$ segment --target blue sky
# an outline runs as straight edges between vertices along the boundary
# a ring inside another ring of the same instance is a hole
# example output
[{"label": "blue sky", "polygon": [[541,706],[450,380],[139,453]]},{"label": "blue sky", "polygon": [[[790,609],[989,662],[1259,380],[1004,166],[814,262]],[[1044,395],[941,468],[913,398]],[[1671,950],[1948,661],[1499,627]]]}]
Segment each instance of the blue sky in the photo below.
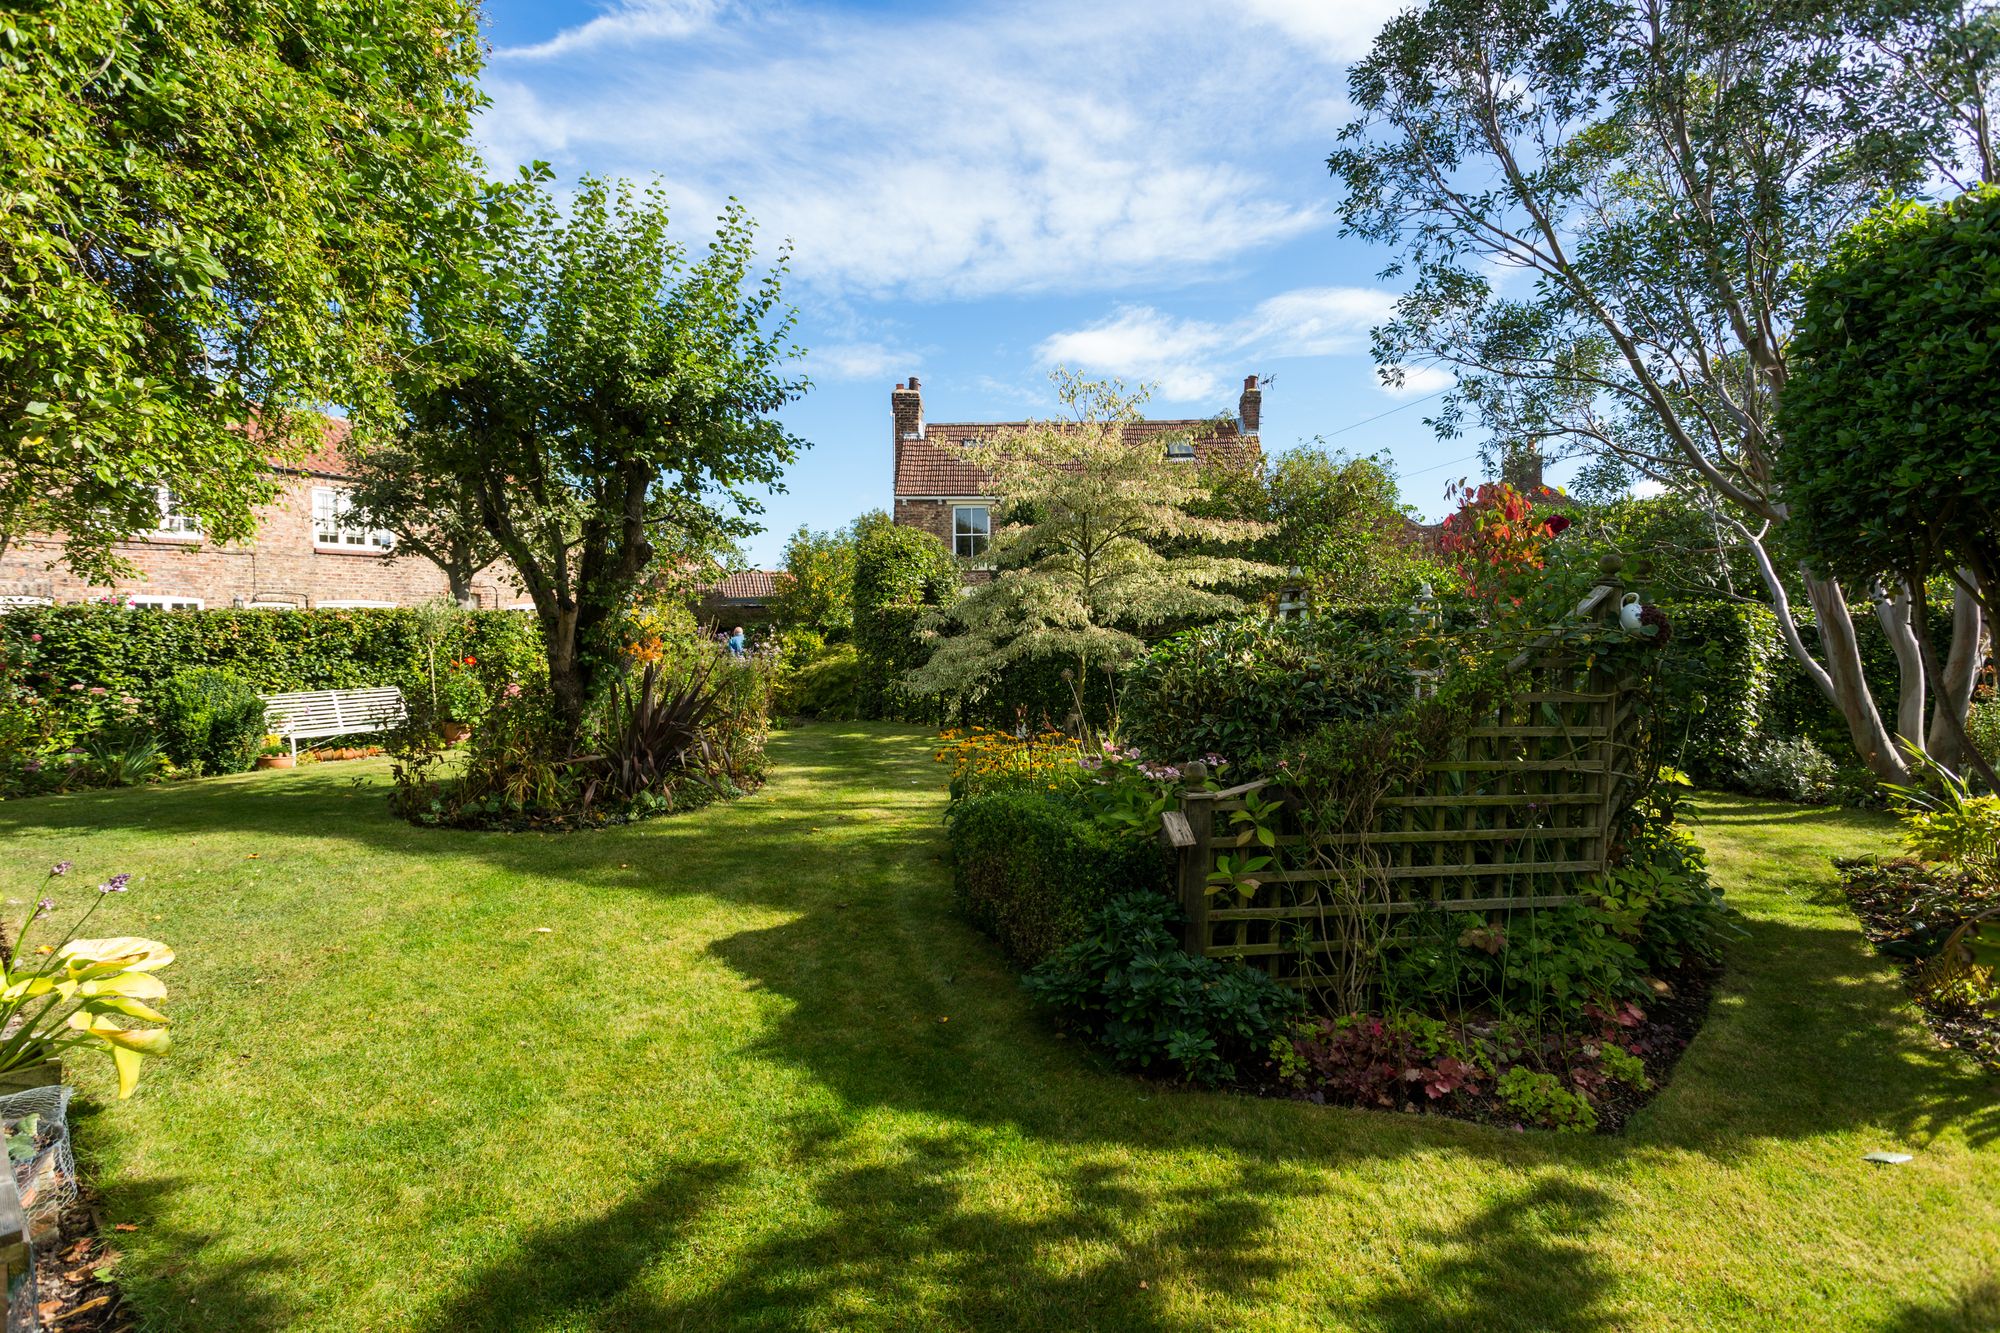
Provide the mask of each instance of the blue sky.
[{"label": "blue sky", "polygon": [[568,179],[583,171],[663,178],[680,221],[700,236],[727,197],[741,197],[770,240],[794,241],[792,296],[815,388],[786,418],[814,446],[792,471],[748,554],[768,566],[793,527],[829,527],[890,501],[890,388],[917,373],[930,420],[1011,419],[1053,411],[1047,373],[1055,363],[1157,383],[1151,414],[1194,417],[1232,409],[1244,374],[1266,375],[1263,442],[1272,451],[1318,435],[1353,451],[1391,453],[1408,501],[1436,516],[1446,482],[1476,469],[1474,440],[1436,440],[1422,421],[1442,380],[1420,368],[1400,393],[1379,384],[1366,345],[1395,295],[1376,278],[1390,255],[1337,235],[1337,190],[1323,162],[1347,113],[1344,71],[1398,0],[1236,0],[1233,4],[1134,0],[949,6],[897,3],[731,5],[715,0],[488,0],[488,108],[475,134],[496,172],[539,157]]}]

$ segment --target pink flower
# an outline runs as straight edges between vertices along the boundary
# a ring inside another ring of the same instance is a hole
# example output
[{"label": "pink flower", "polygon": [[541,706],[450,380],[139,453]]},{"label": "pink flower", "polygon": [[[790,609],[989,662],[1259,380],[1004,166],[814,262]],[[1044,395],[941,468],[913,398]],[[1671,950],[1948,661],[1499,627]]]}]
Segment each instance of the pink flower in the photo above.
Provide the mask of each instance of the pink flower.
[{"label": "pink flower", "polygon": [[31,634],[31,642],[36,643],[40,643],[43,638],[39,633]]},{"label": "pink flower", "polygon": [[108,694],[108,690],[104,687],[100,686],[94,686],[89,688],[88,693],[93,696],[103,696]]},{"label": "pink flower", "polygon": [[86,688],[80,683],[74,683],[69,686],[69,690],[72,692],[81,692]]}]

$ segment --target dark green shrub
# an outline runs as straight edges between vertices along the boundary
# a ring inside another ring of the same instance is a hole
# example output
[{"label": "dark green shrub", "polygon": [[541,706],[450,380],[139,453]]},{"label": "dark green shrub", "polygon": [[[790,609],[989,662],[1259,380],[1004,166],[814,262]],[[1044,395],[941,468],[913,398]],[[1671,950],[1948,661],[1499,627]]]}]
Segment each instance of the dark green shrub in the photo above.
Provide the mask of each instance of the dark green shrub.
[{"label": "dark green shrub", "polygon": [[235,773],[250,769],[261,750],[264,736],[264,704],[252,687],[232,672],[211,668],[198,668],[175,674],[158,694],[158,721],[161,746],[175,764],[207,774]]},{"label": "dark green shrub", "polygon": [[988,789],[954,802],[948,819],[955,892],[961,908],[974,924],[997,940],[1012,960],[1026,967],[1037,963],[1084,934],[1093,913],[1112,897],[1137,889],[1165,890],[1168,874],[1165,854],[1157,840],[1124,838],[1095,822],[1074,792],[1012,783]]},{"label": "dark green shrub", "polygon": [[1388,635],[1370,631],[1350,617],[1326,615],[1303,621],[1254,621],[1201,627],[1165,640],[1126,671],[1122,683],[1121,717],[1126,738],[1151,757],[1178,762],[1212,753],[1234,760],[1271,752],[1332,722],[1376,715],[1401,706],[1411,697],[1415,678],[1400,642]]},{"label": "dark green shrub", "polygon": [[1702,784],[1734,783],[1752,756],[1754,737],[1769,725],[1766,713],[1783,655],[1774,614],[1762,604],[1718,601],[1698,601],[1667,605],[1671,636],[1661,653],[1656,673],[1655,726],[1661,730],[1666,759]]},{"label": "dark green shrub", "polygon": [[853,637],[861,665],[862,706],[867,715],[935,723],[942,712],[937,702],[912,695],[900,685],[901,676],[928,660],[928,650],[919,637],[919,625],[925,615],[957,598],[959,566],[943,543],[926,531],[898,525],[875,525],[856,540]]},{"label": "dark green shrub", "polygon": [[1223,1086],[1248,1079],[1302,1012],[1301,998],[1263,973],[1235,963],[1185,954],[1174,930],[1180,911],[1162,894],[1124,894],[1103,905],[1092,917],[1086,934],[1034,969],[1022,982],[1032,997],[1064,1027],[1085,1036],[1121,1066],[1161,1070],[1204,1086]]}]

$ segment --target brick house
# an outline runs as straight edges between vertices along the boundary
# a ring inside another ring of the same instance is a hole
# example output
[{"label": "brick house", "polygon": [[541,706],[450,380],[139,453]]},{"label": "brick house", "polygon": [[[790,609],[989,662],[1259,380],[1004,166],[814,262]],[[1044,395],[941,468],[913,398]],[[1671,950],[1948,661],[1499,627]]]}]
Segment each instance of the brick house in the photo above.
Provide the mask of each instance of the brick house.
[{"label": "brick house", "polygon": [[[344,497],[351,474],[342,452],[348,429],[346,421],[328,419],[320,448],[297,464],[274,467],[279,493],[261,512],[255,537],[245,543],[216,546],[203,541],[198,520],[177,510],[170,485],[159,488],[159,524],[154,531],[135,534],[116,548],[142,575],[107,585],[90,584],[63,563],[61,540],[32,534],[11,543],[0,559],[0,606],[112,599],[155,609],[396,607],[449,596],[444,573],[422,556],[395,557],[395,540],[389,532],[364,530],[346,519]],[[502,561],[475,575],[472,588],[481,608],[514,608],[528,603],[512,582]]]},{"label": "brick house", "polygon": [[[932,532],[964,559],[977,560],[990,542],[995,500],[988,475],[952,452],[952,448],[1030,424],[1025,422],[926,422],[919,379],[914,376],[892,390],[894,522]],[[1145,420],[1126,426],[1127,438],[1169,437],[1163,445],[1169,459],[1195,465],[1224,458],[1253,459],[1260,453],[1261,392],[1256,375],[1245,377],[1235,417]]]}]

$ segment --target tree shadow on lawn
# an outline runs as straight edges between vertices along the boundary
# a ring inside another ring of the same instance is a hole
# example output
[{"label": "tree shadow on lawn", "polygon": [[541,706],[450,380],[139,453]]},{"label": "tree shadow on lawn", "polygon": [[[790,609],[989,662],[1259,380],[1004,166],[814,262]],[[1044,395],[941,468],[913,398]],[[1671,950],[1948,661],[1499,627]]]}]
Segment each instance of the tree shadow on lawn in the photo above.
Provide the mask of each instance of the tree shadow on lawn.
[{"label": "tree shadow on lawn", "polygon": [[[859,732],[778,747],[785,783],[754,800],[607,832],[543,837],[416,830],[387,815],[382,788],[346,793],[344,783],[298,776],[219,803],[172,791],[132,822],[126,795],[62,798],[0,809],[0,826],[86,828],[101,820],[185,833],[252,829],[478,860],[502,872],[672,899],[692,895],[794,914],[782,924],[718,938],[708,951],[741,976],[789,1001],[748,1053],[799,1069],[855,1107],[935,1116],[957,1130],[897,1141],[895,1160],[837,1163],[815,1187],[817,1218],[782,1227],[704,1295],[664,1297],[641,1280],[649,1261],[683,1234],[704,1190],[677,1171],[605,1215],[535,1234],[470,1285],[435,1329],[521,1327],[519,1302],[566,1305],[571,1327],[616,1328],[736,1321],[792,1326],[922,1281],[940,1323],[1166,1325],[1141,1282],[1184,1275],[1217,1291],[1246,1290],[1283,1272],[1259,1247],[1276,1205],[1304,1193],[1361,1186],[1335,1168],[1417,1152],[1467,1152],[1523,1175],[1542,1170],[1604,1172],[1631,1154],[1681,1150],[1725,1159],[1766,1139],[1799,1139],[1865,1126],[1916,1142],[1953,1123],[1981,1143],[2000,1134],[1994,1083],[1935,1047],[1904,1017],[1892,970],[1870,956],[1856,931],[1758,919],[1736,949],[1708,1027],[1659,1099],[1621,1140],[1510,1133],[1456,1122],[1172,1091],[1101,1070],[1030,1011],[1011,967],[953,911],[935,818],[937,771],[909,735]],[[1604,1214],[1594,1189],[1534,1187],[1429,1240],[1470,1327],[1509,1327],[1522,1283],[1547,1283],[1552,1307],[1574,1310],[1576,1330],[1597,1328],[1608,1276],[1565,1256],[1569,1231]],[[981,1164],[966,1138],[987,1126],[1070,1149],[1199,1154],[1223,1178],[1177,1193],[1100,1164],[1054,1167],[1055,1206],[1003,1211],[969,1197],[964,1178]],[[1354,1312],[1388,1328],[1430,1327],[1420,1283]],[[1127,1236],[1156,1212],[1184,1218],[1133,1247]],[[800,1151],[852,1152],[833,1138]]]},{"label": "tree shadow on lawn", "polygon": [[281,1329],[296,1324],[300,1312],[274,1290],[271,1279],[287,1265],[283,1251],[271,1246],[253,1257],[218,1259],[204,1252],[227,1238],[243,1247],[248,1237],[219,1237],[175,1226],[175,1197],[187,1186],[169,1176],[113,1185],[104,1190],[102,1203],[109,1220],[138,1219],[135,1234],[105,1233],[107,1245],[127,1252],[111,1276],[129,1304],[146,1315],[142,1327],[212,1328],[216,1319],[226,1319],[232,1328]]},{"label": "tree shadow on lawn", "polygon": [[[1261,1245],[1275,1205],[1304,1187],[1298,1174],[1243,1163],[1229,1180],[1161,1189],[1137,1186],[1114,1164],[1084,1164],[1069,1169],[1031,1206],[981,1197],[981,1170],[989,1146],[944,1135],[907,1138],[865,1149],[840,1135],[795,1127],[794,1156],[809,1157],[818,1176],[808,1201],[712,1275],[675,1249],[712,1189],[687,1189],[689,1172],[675,1172],[603,1216],[538,1232],[464,1286],[462,1295],[422,1327],[429,1333],[472,1333],[552,1327],[589,1330],[736,1327],[790,1328],[886,1324],[964,1328],[1173,1327],[1155,1308],[1162,1285],[1173,1280],[1224,1296],[1248,1294],[1282,1271]],[[598,1280],[595,1256],[607,1249],[633,1257]],[[711,1168],[711,1179],[725,1179],[735,1168]]]}]

